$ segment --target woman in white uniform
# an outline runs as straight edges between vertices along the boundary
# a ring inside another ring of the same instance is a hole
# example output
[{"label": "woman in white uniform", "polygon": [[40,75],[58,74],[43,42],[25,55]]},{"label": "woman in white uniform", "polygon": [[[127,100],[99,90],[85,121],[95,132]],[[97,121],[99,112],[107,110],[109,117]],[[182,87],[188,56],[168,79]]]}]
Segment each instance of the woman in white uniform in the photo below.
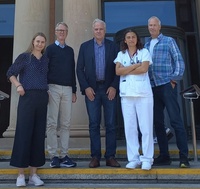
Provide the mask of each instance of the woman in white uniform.
[{"label": "woman in white uniform", "polygon": [[[124,120],[125,133],[127,149],[127,155],[129,163],[126,166],[126,168],[134,169],[141,166],[141,169],[146,170],[150,170],[153,162],[154,145],[153,142],[153,96],[148,74],[148,69],[152,62],[150,54],[148,50],[144,48],[137,33],[130,29],[125,31],[122,43],[121,44],[121,50],[114,61],[116,65],[116,74],[120,76],[120,92],[122,111],[123,116]],[[141,155],[139,151],[140,147],[140,143],[138,137],[139,129],[142,135],[142,140],[141,145],[142,153]]]}]

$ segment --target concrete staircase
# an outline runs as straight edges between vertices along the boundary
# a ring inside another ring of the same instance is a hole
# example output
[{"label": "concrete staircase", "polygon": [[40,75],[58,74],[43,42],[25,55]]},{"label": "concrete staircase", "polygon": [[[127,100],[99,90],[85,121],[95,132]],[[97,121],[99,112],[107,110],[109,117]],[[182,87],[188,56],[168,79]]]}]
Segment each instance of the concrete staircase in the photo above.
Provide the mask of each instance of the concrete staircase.
[{"label": "concrete staircase", "polygon": [[[170,166],[154,167],[149,171],[145,171],[140,169],[140,168],[132,170],[124,169],[127,162],[126,155],[125,141],[118,141],[118,145],[116,157],[119,161],[121,165],[121,168],[106,167],[104,157],[101,161],[101,167],[92,169],[87,167],[90,161],[89,139],[83,138],[71,138],[70,141],[70,145],[69,156],[77,162],[77,167],[73,168],[61,168],[57,169],[48,167],[50,162],[47,155],[47,160],[45,165],[39,169],[38,168],[38,173],[45,183],[49,183],[53,182],[60,183],[76,183],[80,182],[85,183],[93,183],[91,182],[100,183],[124,183],[124,182],[132,184],[145,183],[189,183],[200,183],[200,161],[194,162],[193,159],[193,147],[190,141],[189,144],[189,150],[190,148],[189,156],[190,160],[191,168],[187,169],[179,168],[178,153],[177,147],[174,143],[170,143],[169,146],[171,157],[173,161]],[[0,140],[0,183],[12,183],[15,187],[15,183],[17,172],[16,168],[9,166],[9,161],[13,142],[13,138],[4,138]],[[155,143],[155,156],[158,155],[158,148]],[[104,139],[102,139],[102,155],[104,152]],[[198,141],[197,144],[198,149],[199,149],[200,145]],[[197,152],[200,157],[200,150],[197,151]],[[28,169],[26,173],[28,174]]]}]

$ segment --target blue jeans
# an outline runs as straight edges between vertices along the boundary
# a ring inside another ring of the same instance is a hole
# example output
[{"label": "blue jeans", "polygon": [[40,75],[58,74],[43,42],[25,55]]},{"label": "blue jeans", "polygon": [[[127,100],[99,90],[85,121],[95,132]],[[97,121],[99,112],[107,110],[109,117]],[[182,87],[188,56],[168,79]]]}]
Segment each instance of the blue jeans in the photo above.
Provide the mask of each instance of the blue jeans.
[{"label": "blue jeans", "polygon": [[188,151],[187,136],[180,113],[180,108],[177,99],[177,86],[174,87],[176,88],[172,88],[171,83],[167,83],[167,84],[156,87],[153,87],[154,103],[154,122],[155,130],[158,142],[161,157],[162,156],[169,156],[168,146],[168,142],[165,130],[164,117],[164,109],[166,108],[167,112],[169,116],[171,127],[174,129],[175,133],[177,146],[179,150],[179,154],[180,158],[184,158],[188,156]]},{"label": "blue jeans", "polygon": [[105,158],[107,159],[111,157],[115,157],[116,151],[116,100],[116,96],[113,100],[109,100],[106,93],[106,89],[104,85],[105,84],[98,84],[98,86],[95,92],[95,97],[94,101],[90,101],[85,95],[85,100],[88,114],[89,118],[89,127],[90,139],[91,157],[95,157],[99,159],[100,161],[101,157],[101,140],[100,131],[101,113],[101,109],[103,105],[103,107],[105,124],[106,134],[105,138],[106,140]]}]

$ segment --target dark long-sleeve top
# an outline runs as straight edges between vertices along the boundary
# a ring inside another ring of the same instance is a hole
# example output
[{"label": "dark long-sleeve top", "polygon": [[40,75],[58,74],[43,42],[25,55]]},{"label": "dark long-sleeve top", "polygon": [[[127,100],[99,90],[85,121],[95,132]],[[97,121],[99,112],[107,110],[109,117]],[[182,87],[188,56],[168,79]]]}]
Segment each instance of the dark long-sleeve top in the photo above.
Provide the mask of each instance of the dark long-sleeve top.
[{"label": "dark long-sleeve top", "polygon": [[31,90],[35,89],[40,90],[48,90],[47,78],[48,66],[49,61],[46,55],[47,54],[43,54],[41,58],[39,59],[36,58],[33,54],[29,53],[23,53],[19,55],[14,62],[10,67],[7,72],[7,77],[9,78],[12,76],[18,77],[19,74],[19,81],[22,85],[25,91],[26,90]]},{"label": "dark long-sleeve top", "polygon": [[48,58],[49,58],[49,63],[48,82],[50,84],[55,84],[63,86],[71,86],[72,88],[72,92],[75,93],[76,93],[77,88],[76,87],[75,65],[74,54],[74,52],[72,48],[66,45],[64,46],[66,47],[62,48],[54,43],[50,45],[49,45],[46,50]]}]

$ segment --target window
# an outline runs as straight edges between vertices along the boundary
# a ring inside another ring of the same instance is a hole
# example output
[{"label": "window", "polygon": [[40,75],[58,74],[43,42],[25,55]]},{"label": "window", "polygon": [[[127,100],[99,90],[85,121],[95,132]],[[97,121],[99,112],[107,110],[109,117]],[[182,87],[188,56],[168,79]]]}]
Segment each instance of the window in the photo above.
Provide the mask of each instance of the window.
[{"label": "window", "polygon": [[14,34],[14,18],[15,8],[15,4],[0,4],[0,28],[1,28],[0,32],[0,36],[13,36]]},{"label": "window", "polygon": [[136,26],[147,25],[148,18],[152,17],[150,16],[155,16],[159,17],[164,25],[176,26],[176,17],[175,4],[174,0],[166,1],[149,1],[145,2],[141,1],[132,1],[110,2],[105,1],[103,4],[104,8],[103,8],[105,21],[107,24],[107,33],[114,33],[124,28],[132,26]]}]

